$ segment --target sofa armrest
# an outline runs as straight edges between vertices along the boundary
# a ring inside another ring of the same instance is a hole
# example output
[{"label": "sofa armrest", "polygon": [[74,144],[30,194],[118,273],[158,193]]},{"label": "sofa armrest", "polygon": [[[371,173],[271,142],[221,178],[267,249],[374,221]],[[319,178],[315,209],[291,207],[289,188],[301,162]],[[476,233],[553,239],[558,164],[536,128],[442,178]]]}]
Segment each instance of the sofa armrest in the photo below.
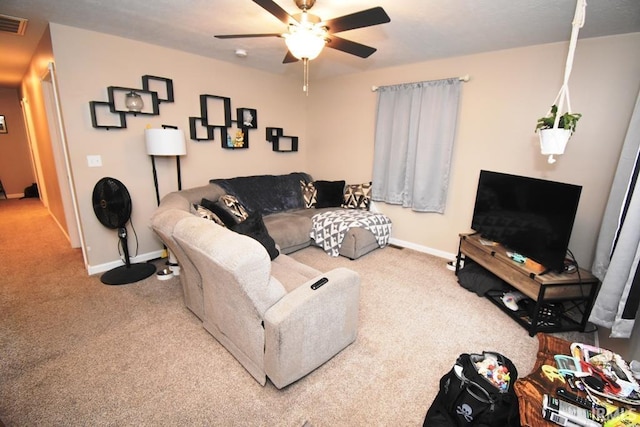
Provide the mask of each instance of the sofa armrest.
[{"label": "sofa armrest", "polygon": [[[297,380],[326,362],[355,340],[357,332],[359,303],[360,276],[355,272],[345,268],[338,268],[308,281],[288,294],[267,310],[264,317],[265,339],[265,372],[277,388],[281,388]],[[325,276],[329,281],[316,290],[311,289],[311,285]]]}]

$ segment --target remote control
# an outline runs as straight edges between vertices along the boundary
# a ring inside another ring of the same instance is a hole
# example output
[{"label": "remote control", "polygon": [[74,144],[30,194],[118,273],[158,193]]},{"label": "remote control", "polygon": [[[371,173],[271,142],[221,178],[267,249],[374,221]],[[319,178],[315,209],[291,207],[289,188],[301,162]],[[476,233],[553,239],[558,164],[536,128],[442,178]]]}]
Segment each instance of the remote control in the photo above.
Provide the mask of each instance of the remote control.
[{"label": "remote control", "polygon": [[329,281],[328,280],[328,279],[324,277],[319,280],[311,285],[311,289],[315,290],[322,286]]},{"label": "remote control", "polygon": [[582,408],[593,410],[600,416],[606,415],[606,408],[602,406],[597,404],[586,398],[578,395],[569,391],[562,387],[556,389],[557,396]]}]

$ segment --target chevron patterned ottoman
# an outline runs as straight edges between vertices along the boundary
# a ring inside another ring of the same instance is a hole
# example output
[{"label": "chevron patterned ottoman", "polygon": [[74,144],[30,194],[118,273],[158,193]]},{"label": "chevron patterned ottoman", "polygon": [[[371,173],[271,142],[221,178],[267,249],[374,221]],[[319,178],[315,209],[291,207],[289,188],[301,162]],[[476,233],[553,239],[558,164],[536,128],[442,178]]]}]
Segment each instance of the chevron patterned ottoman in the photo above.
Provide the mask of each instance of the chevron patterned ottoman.
[{"label": "chevron patterned ottoman", "polygon": [[389,240],[392,228],[392,221],[385,215],[380,213],[363,210],[353,209],[341,209],[322,212],[317,214],[312,217],[312,228],[310,235],[316,244],[321,247],[331,256],[337,257],[345,236],[350,229],[355,228],[361,228],[369,231],[375,238],[379,247],[383,247],[387,245]]}]

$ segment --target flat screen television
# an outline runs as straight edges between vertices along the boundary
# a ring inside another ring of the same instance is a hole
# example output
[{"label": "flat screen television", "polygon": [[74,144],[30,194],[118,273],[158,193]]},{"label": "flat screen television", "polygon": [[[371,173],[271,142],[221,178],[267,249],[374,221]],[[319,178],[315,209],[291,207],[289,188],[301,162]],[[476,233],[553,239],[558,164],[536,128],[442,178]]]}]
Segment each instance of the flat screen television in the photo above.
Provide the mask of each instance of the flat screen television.
[{"label": "flat screen television", "polygon": [[549,270],[564,271],[564,264],[581,193],[582,186],[496,172],[481,170],[479,178],[471,228],[486,239],[500,243],[509,250],[532,259]]}]

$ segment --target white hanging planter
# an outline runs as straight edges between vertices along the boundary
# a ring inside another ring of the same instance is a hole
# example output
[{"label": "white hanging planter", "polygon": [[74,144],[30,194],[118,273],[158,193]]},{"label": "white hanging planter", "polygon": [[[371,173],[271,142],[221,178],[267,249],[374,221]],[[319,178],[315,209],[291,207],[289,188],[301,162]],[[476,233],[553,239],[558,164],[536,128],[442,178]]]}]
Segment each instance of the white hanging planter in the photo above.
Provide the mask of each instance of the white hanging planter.
[{"label": "white hanging planter", "polygon": [[[572,29],[568,55],[565,67],[564,80],[559,92],[550,110],[546,116],[538,119],[536,130],[539,134],[541,151],[541,154],[548,155],[548,163],[552,165],[556,161],[553,156],[563,154],[567,143],[573,132],[575,130],[576,124],[582,115],[578,113],[572,113],[568,84],[569,78],[571,73],[579,29],[585,24],[586,0],[576,0],[576,9],[572,25]],[[567,111],[563,114],[563,107],[565,100],[567,104]]]},{"label": "white hanging planter", "polygon": [[541,155],[560,155],[564,153],[568,141],[572,134],[571,130],[560,128],[552,128],[548,129],[541,129],[538,131],[540,140]]}]

